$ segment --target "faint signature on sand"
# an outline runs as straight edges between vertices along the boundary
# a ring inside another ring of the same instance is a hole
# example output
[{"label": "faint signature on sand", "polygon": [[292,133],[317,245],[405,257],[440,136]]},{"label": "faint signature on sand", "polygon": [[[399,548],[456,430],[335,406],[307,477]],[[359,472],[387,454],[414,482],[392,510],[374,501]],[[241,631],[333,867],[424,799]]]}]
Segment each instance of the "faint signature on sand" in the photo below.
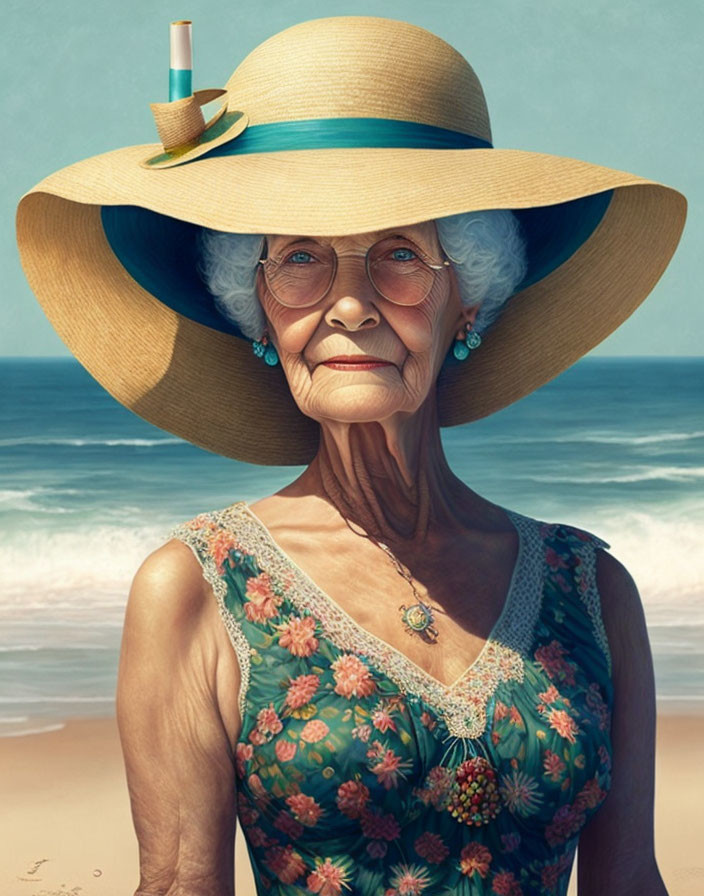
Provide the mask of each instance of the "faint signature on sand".
[{"label": "faint signature on sand", "polygon": [[76,886],[70,889],[60,888],[62,889],[45,890],[37,891],[31,895],[33,896],[70,896],[70,894],[79,894],[82,889],[80,886]]},{"label": "faint signature on sand", "polygon": [[31,893],[29,896],[78,896],[83,889],[81,886],[77,885],[68,890],[64,884],[62,888],[49,890],[45,889]]},{"label": "faint signature on sand", "polygon": [[[73,896],[78,896],[83,888],[77,885],[68,890],[66,884],[61,884],[60,889],[57,889],[36,891],[30,896]],[[36,860],[31,868],[25,872],[28,875],[36,875],[43,864],[50,860],[45,858],[44,859]],[[19,876],[17,880],[36,883],[43,879],[36,877],[23,877]],[[92,871],[93,877],[99,877],[103,874],[101,869],[96,868]]]}]

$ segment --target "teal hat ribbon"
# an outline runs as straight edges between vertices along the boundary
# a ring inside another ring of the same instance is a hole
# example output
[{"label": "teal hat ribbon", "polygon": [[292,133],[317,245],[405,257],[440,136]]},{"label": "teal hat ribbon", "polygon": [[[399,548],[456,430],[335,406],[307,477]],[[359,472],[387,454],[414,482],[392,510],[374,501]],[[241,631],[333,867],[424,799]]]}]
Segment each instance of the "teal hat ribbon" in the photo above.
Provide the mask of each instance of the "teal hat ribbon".
[{"label": "teal hat ribbon", "polygon": [[339,148],[375,148],[474,149],[492,149],[492,144],[484,139],[468,134],[411,121],[377,118],[328,118],[272,122],[250,126],[236,137],[189,161],[194,161],[214,157],[282,151]]}]

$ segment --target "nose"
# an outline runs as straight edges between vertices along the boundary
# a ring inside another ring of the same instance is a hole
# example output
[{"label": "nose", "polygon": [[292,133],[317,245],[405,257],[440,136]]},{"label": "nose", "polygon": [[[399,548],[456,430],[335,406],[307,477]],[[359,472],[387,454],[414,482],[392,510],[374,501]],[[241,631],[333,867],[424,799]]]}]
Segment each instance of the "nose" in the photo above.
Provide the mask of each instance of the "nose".
[{"label": "nose", "polygon": [[327,306],[324,317],[329,326],[353,331],[378,325],[381,317],[375,301],[378,295],[367,274],[364,255],[338,257],[337,269],[334,280],[325,301]]}]

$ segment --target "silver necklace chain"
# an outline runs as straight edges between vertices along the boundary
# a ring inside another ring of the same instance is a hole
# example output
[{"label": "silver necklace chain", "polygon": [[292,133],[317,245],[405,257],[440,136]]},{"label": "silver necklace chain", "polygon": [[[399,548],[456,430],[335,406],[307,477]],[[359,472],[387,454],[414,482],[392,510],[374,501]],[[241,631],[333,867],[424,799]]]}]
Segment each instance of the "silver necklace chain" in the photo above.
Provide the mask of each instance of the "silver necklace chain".
[{"label": "silver necklace chain", "polygon": [[417,603],[410,608],[403,604],[399,607],[406,630],[411,634],[419,634],[427,643],[437,643],[438,633],[434,625],[435,618],[433,612],[434,608],[421,599],[413,582],[413,578],[409,571],[404,570],[400,562],[386,545],[374,539],[375,543],[384,550],[396,566],[398,573],[408,582],[412,589]]},{"label": "silver necklace chain", "polygon": [[[434,624],[435,620],[435,613],[441,611],[422,600],[414,584],[412,576],[409,571],[405,570],[387,545],[365,532],[355,532],[350,522],[345,515],[341,514],[350,530],[355,534],[368,539],[378,546],[387,554],[394,564],[397,571],[410,585],[417,603],[408,608],[404,603],[398,607],[404,625],[407,632],[412,635],[417,634],[427,643],[433,644],[437,642],[439,634]],[[323,484],[323,490],[333,506],[337,506]]]}]

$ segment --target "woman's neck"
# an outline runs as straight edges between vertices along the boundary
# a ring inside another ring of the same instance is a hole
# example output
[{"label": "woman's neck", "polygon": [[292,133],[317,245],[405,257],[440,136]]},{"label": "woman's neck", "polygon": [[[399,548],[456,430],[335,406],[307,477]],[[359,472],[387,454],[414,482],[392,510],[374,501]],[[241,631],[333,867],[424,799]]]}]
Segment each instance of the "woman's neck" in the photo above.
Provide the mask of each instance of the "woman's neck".
[{"label": "woman's neck", "polygon": [[453,529],[461,525],[458,510],[471,492],[451,471],[445,457],[440,436],[434,393],[415,414],[395,416],[380,422],[356,423],[322,422],[319,452],[297,484],[331,502],[343,517],[375,538],[390,545],[398,541],[424,543],[433,529]]}]

